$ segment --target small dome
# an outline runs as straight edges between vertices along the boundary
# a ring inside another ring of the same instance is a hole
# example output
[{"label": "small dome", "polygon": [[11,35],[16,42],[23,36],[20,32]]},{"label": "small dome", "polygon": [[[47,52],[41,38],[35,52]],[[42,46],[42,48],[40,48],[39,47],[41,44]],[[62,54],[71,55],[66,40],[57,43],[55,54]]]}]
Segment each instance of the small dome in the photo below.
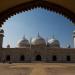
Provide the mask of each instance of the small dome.
[{"label": "small dome", "polygon": [[75,30],[72,32],[75,33]]},{"label": "small dome", "polygon": [[73,36],[75,37],[75,29],[73,32]]},{"label": "small dome", "polygon": [[10,45],[8,43],[7,48],[10,48]]},{"label": "small dome", "polygon": [[71,45],[69,44],[67,44],[66,48],[71,48]]},{"label": "small dome", "polygon": [[17,47],[21,48],[25,48],[29,46],[29,42],[24,36],[23,39],[19,41]]},{"label": "small dome", "polygon": [[46,43],[44,39],[45,38],[42,38],[39,34],[38,32],[38,36],[34,38],[32,38],[31,43],[33,45],[41,45],[39,46],[43,45],[46,45]]},{"label": "small dome", "polygon": [[58,41],[56,38],[53,38],[48,40],[48,45],[51,47],[60,47],[59,39]]}]

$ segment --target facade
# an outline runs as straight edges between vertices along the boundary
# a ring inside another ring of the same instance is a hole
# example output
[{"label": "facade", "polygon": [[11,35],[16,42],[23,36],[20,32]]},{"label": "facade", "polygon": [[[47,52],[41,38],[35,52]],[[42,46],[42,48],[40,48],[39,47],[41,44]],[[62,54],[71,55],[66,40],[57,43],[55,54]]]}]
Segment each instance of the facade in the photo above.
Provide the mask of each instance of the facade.
[{"label": "facade", "polygon": [[[18,63],[29,62],[27,63],[34,62],[42,62],[51,63],[49,62],[54,63],[54,62],[63,63],[75,63],[75,48],[70,48],[70,46],[69,46],[66,48],[62,48],[61,49],[60,44],[59,40],[58,40],[54,37],[50,39],[46,42],[44,38],[40,36],[38,32],[38,37],[37,35],[34,39],[33,37],[30,42],[24,37],[22,37],[24,38],[17,43],[17,47],[15,48],[10,48],[10,45],[7,45],[7,48],[2,48],[3,39],[4,33],[4,32],[1,28],[0,33],[0,62],[5,62]],[[73,34],[74,41],[75,39],[74,35],[75,37],[74,31]]]}]

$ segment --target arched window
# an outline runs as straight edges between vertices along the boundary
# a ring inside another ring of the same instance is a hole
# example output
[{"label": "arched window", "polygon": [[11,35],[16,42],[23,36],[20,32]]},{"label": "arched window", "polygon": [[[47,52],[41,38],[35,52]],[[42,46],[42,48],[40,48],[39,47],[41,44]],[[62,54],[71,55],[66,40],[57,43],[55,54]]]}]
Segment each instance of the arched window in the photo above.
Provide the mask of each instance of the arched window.
[{"label": "arched window", "polygon": [[54,61],[58,60],[57,59],[56,55],[53,55],[52,60]]},{"label": "arched window", "polygon": [[41,61],[41,56],[39,55],[37,55],[35,60],[37,61]]},{"label": "arched window", "polygon": [[21,55],[20,57],[20,61],[24,61],[25,59],[24,55]]},{"label": "arched window", "polygon": [[6,57],[6,61],[10,61],[10,55],[7,55]]},{"label": "arched window", "polygon": [[70,58],[72,57],[68,56],[66,57],[67,61],[70,61],[72,59]]}]

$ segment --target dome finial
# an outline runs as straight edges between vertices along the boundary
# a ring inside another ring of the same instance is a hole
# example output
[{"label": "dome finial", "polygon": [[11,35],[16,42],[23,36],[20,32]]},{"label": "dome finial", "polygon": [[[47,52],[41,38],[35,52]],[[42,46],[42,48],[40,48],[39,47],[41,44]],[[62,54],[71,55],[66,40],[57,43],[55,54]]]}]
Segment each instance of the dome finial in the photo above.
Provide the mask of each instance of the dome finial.
[{"label": "dome finial", "polygon": [[52,38],[55,39],[55,35],[53,34]]},{"label": "dome finial", "polygon": [[38,33],[38,37],[40,37],[39,31]]},{"label": "dome finial", "polygon": [[25,34],[23,37],[23,40],[25,40]]},{"label": "dome finial", "polygon": [[53,32],[52,38],[55,39],[56,39],[56,37],[54,33]]}]

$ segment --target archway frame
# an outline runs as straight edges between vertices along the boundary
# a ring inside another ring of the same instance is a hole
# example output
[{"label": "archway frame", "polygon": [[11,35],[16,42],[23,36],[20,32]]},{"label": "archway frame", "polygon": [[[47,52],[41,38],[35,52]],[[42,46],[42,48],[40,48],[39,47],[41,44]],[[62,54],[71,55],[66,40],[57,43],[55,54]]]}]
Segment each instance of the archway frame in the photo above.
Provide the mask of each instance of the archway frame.
[{"label": "archway frame", "polygon": [[60,14],[65,16],[67,18],[74,23],[75,23],[75,14],[71,11],[66,8],[65,8],[61,6],[48,1],[42,0],[34,0],[27,2],[16,6],[8,9],[1,13],[0,14],[0,27],[2,27],[3,23],[7,20],[9,19],[7,18],[11,18],[10,17],[22,12],[26,11],[39,7],[52,11]]}]

